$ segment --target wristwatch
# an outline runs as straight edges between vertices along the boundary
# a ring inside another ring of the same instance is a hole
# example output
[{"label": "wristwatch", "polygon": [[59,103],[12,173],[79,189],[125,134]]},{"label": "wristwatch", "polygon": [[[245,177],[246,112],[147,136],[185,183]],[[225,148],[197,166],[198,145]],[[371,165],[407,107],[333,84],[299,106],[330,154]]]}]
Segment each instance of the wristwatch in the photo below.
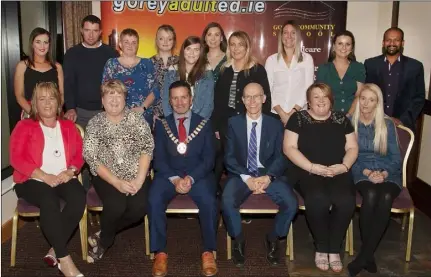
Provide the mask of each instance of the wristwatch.
[{"label": "wristwatch", "polygon": [[268,176],[271,182],[272,182],[277,178],[275,176],[269,175]]}]

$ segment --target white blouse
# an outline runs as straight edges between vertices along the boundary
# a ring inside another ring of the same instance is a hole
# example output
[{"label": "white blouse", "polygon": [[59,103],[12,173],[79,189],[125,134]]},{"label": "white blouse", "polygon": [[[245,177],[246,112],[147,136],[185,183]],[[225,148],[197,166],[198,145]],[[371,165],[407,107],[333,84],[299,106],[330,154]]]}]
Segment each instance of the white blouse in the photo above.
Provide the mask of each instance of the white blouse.
[{"label": "white blouse", "polygon": [[44,136],[43,162],[42,163],[41,170],[49,174],[58,175],[63,171],[67,169],[64,144],[59,121],[57,121],[56,127],[52,128],[47,127],[40,123]]},{"label": "white blouse", "polygon": [[306,101],[306,90],[314,81],[314,64],[312,56],[308,53],[302,52],[303,60],[300,64],[295,57],[292,59],[290,67],[287,66],[282,56],[277,60],[277,52],[267,58],[265,66],[271,91],[272,113],[278,113],[272,108],[278,105],[286,112],[290,112],[296,104],[301,107],[305,107]]}]

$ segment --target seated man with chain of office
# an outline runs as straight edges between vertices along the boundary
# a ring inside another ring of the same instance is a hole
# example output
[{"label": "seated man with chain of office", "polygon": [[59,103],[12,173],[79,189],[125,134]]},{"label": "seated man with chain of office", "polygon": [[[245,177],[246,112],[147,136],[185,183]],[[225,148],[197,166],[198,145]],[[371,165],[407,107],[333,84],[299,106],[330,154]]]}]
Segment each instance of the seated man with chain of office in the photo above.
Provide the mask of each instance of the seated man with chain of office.
[{"label": "seated man with chain of office", "polygon": [[266,99],[262,86],[257,83],[250,83],[244,89],[242,100],[246,109],[246,114],[234,116],[229,119],[226,141],[225,163],[228,172],[228,176],[222,197],[222,208],[223,218],[229,235],[234,238],[232,255],[234,264],[238,266],[243,266],[245,262],[245,240],[241,226],[241,219],[239,208],[244,201],[252,194],[266,193],[274,203],[279,206],[279,211],[275,218],[275,223],[273,228],[266,236],[265,240],[267,261],[272,265],[279,264],[279,238],[287,236],[290,224],[297,211],[297,200],[292,188],[287,182],[286,178],[283,174],[287,167],[287,161],[282,151],[283,143],[283,127],[281,121],[262,113],[262,106]]},{"label": "seated man with chain of office", "polygon": [[209,121],[191,111],[192,97],[190,85],[184,81],[176,81],[169,86],[169,100],[174,112],[162,120],[155,123],[155,137],[154,164],[155,176],[149,192],[149,209],[148,213],[150,226],[150,244],[151,252],[156,253],[153,268],[153,276],[167,276],[167,267],[166,228],[167,220],[165,212],[170,201],[178,194],[188,194],[198,207],[203,240],[202,269],[202,274],[206,276],[214,276],[218,271],[213,253],[216,249],[217,209],[216,193],[217,189],[213,172],[215,156],[214,137]]}]

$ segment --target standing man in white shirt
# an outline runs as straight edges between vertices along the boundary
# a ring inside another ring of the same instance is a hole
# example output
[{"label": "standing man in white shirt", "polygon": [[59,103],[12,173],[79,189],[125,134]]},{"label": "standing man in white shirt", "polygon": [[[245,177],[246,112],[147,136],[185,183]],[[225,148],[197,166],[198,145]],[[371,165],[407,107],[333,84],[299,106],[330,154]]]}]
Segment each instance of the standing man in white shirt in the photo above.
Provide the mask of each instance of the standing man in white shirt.
[{"label": "standing man in white shirt", "polygon": [[280,119],[285,126],[289,118],[294,112],[302,109],[306,104],[306,90],[314,81],[314,63],[311,55],[301,51],[302,39],[299,27],[294,21],[289,20],[283,24],[278,36],[278,52],[268,57],[266,61],[265,67],[267,74],[271,92],[272,105],[271,114],[276,118]]}]

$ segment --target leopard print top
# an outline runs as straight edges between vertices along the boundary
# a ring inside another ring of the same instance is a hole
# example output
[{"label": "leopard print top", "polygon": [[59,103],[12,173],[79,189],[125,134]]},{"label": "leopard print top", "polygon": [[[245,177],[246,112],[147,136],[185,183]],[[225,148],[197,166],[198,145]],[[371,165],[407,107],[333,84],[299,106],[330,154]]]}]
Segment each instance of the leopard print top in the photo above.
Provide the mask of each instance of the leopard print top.
[{"label": "leopard print top", "polygon": [[86,129],[86,134],[84,140],[84,158],[89,165],[91,173],[97,177],[96,171],[99,165],[103,165],[109,169],[116,177],[128,181],[132,180],[137,177],[139,161],[141,154],[146,154],[152,157],[154,146],[154,142],[149,125],[139,113],[130,110],[126,108],[124,118],[117,124],[110,122],[106,116],[106,112],[99,113],[90,120]]}]

